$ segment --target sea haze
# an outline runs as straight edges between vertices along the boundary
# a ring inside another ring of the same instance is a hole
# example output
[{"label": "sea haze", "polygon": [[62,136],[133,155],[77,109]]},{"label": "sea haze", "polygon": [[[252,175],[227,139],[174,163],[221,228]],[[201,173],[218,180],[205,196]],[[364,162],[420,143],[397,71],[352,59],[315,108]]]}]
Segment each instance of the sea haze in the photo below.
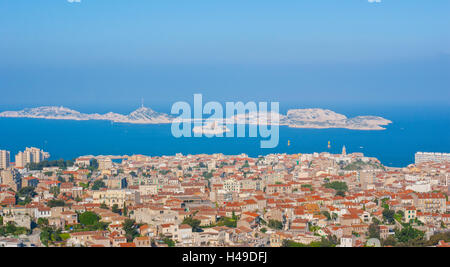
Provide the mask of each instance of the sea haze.
[{"label": "sea haze", "polygon": [[[341,129],[303,129],[289,128],[285,126],[280,127],[280,143],[276,149],[260,149],[260,138],[175,138],[171,135],[170,124],[150,125],[140,125],[117,123],[113,123],[106,121],[72,121],[16,118],[0,118],[0,148],[9,150],[14,154],[28,146],[43,148],[51,154],[51,159],[71,159],[84,155],[121,155],[142,154],[155,156],[162,155],[212,153],[237,154],[244,153],[254,157],[271,153],[302,153],[323,152],[340,153],[342,146],[346,146],[348,152],[361,152],[368,156],[377,157],[387,166],[402,167],[414,162],[414,153],[418,151],[439,152],[450,152],[450,122],[449,109],[445,107],[439,108],[422,107],[418,108],[393,107],[380,110],[373,110],[367,111],[373,114],[380,115],[392,120],[394,124],[388,125],[384,131],[365,131]],[[345,107],[338,110],[348,115],[353,115],[345,111]],[[327,148],[327,142],[331,140],[331,149]],[[286,144],[290,141],[290,147]]]}]

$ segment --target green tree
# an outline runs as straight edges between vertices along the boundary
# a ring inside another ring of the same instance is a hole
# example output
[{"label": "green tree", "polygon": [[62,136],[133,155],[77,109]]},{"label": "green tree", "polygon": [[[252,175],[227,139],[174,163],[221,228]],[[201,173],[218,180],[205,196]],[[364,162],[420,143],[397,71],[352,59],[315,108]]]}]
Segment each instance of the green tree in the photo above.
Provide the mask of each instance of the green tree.
[{"label": "green tree", "polygon": [[36,196],[38,194],[33,190],[35,190],[34,187],[23,187],[17,192],[16,197],[17,204],[21,205],[25,205],[31,202],[32,198]]},{"label": "green tree", "polygon": [[445,231],[447,232],[443,232],[437,233],[431,236],[429,240],[426,245],[430,246],[434,246],[438,244],[439,241],[450,242],[450,231]]},{"label": "green tree", "polygon": [[55,231],[51,234],[51,240],[54,242],[58,242],[62,241],[61,234],[61,230],[59,229]]},{"label": "green tree", "polygon": [[331,216],[329,212],[327,211],[322,211],[321,213],[326,217],[329,222],[331,220]]},{"label": "green tree", "polygon": [[193,229],[193,231],[199,231],[199,227],[201,223],[201,221],[196,219],[194,219],[191,217],[187,217],[183,220],[182,224],[186,224],[192,227]]},{"label": "green tree", "polygon": [[213,173],[211,172],[205,172],[207,171],[203,172],[202,176],[206,179],[209,179],[213,177]]},{"label": "green tree", "polygon": [[51,208],[54,207],[63,207],[65,206],[65,202],[62,200],[50,200],[47,202],[47,206]]},{"label": "green tree", "polygon": [[338,218],[338,214],[333,212],[331,215],[332,220],[336,221]]},{"label": "green tree", "polygon": [[400,210],[398,212],[394,214],[394,219],[400,223],[402,222],[404,216],[404,212]]},{"label": "green tree", "polygon": [[118,206],[118,204],[114,204],[112,207],[112,212],[119,214],[120,214],[120,210]]},{"label": "green tree", "polygon": [[226,217],[222,217],[217,223],[217,226],[226,226],[232,228],[236,228],[237,226],[237,219],[230,218]]},{"label": "green tree", "polygon": [[49,225],[49,222],[47,218],[40,218],[37,220],[37,224],[38,224],[40,228],[42,228]]},{"label": "green tree", "polygon": [[26,167],[31,170],[43,170],[43,168],[48,167],[57,167],[61,169],[67,169],[67,167],[69,167],[73,166],[74,162],[70,160],[66,161],[62,159],[58,160],[51,161],[45,160],[38,163],[28,163]]},{"label": "green tree", "polygon": [[4,226],[0,226],[0,236],[16,235],[29,234],[29,230],[27,228],[23,227],[17,227],[15,223],[13,222],[9,222]]},{"label": "green tree", "polygon": [[175,242],[171,239],[167,237],[164,237],[163,240],[163,242],[169,246],[169,247],[173,247],[175,246]]},{"label": "green tree", "polygon": [[382,213],[384,220],[390,224],[393,224],[395,220],[394,215],[395,217],[395,212],[392,210],[388,209],[384,209]]},{"label": "green tree", "polygon": [[308,247],[308,245],[292,241],[293,240],[291,240],[286,239],[282,241],[282,247]]},{"label": "green tree", "polygon": [[51,239],[52,232],[52,228],[48,227],[43,227],[41,230],[40,236],[40,240],[43,245],[47,247],[48,247],[49,243],[49,242]]},{"label": "green tree", "polygon": [[397,242],[397,241],[394,236],[390,235],[384,240],[382,240],[382,246],[396,246]]},{"label": "green tree", "polygon": [[61,236],[61,229],[57,229],[55,230],[54,228],[47,226],[45,226],[41,228],[40,239],[42,244],[44,244],[44,246],[48,246],[52,243],[54,242],[58,242],[63,240]]},{"label": "green tree", "polygon": [[348,191],[348,187],[346,183],[345,182],[333,181],[335,182],[327,183],[323,187],[333,189],[337,191],[344,191],[344,192]]},{"label": "green tree", "polygon": [[377,225],[380,225],[381,224],[380,220],[376,219],[378,218],[373,217],[372,220],[373,223]]},{"label": "green tree", "polygon": [[250,166],[248,160],[246,160],[242,167],[245,168],[251,167]]},{"label": "green tree", "polygon": [[379,226],[375,223],[371,223],[373,224],[370,224],[368,229],[369,233],[369,238],[375,238],[380,239],[380,230]]},{"label": "green tree", "polygon": [[79,220],[82,225],[91,226],[95,225],[96,224],[100,221],[100,216],[95,213],[90,211],[86,211],[79,216]]},{"label": "green tree", "polygon": [[98,170],[99,165],[97,159],[91,159],[89,168],[91,171]]},{"label": "green tree", "polygon": [[136,228],[135,221],[130,219],[126,219],[123,224],[123,229],[125,232],[125,237],[126,237],[128,242],[132,242],[133,241],[135,237],[139,236],[139,234]]},{"label": "green tree", "polygon": [[235,213],[235,211],[232,211],[232,220],[237,220],[238,218]]},{"label": "green tree", "polygon": [[14,225],[16,224],[12,222],[8,222],[6,225],[6,229],[7,233],[14,233],[17,229],[16,225]]},{"label": "green tree", "polygon": [[100,190],[102,188],[106,188],[106,183],[105,185],[104,181],[99,179],[100,180],[96,180],[93,185],[92,188],[92,190]]},{"label": "green tree", "polygon": [[284,227],[283,226],[282,222],[275,220],[271,220],[273,219],[269,220],[268,226],[273,229],[280,230]]},{"label": "green tree", "polygon": [[421,239],[424,237],[424,232],[421,231],[416,229],[409,225],[407,226],[402,228],[402,230],[397,230],[395,233],[395,237],[399,242],[403,243],[407,243],[412,240],[416,240]]},{"label": "green tree", "polygon": [[128,216],[128,209],[126,205],[126,203],[124,203],[123,206],[123,214],[124,216]]}]

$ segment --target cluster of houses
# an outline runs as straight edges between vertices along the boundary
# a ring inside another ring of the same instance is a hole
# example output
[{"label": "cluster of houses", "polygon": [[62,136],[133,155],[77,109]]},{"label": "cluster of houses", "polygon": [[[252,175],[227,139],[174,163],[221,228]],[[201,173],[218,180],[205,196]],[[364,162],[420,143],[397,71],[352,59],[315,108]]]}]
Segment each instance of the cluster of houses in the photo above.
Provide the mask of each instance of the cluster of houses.
[{"label": "cluster of houses", "polygon": [[[51,244],[60,246],[123,247],[172,246],[228,246],[279,247],[290,241],[307,245],[333,236],[336,246],[366,246],[370,240],[369,227],[376,221],[380,240],[386,239],[407,223],[424,233],[425,238],[450,229],[450,204],[448,200],[450,162],[426,162],[401,168],[383,167],[377,159],[366,157],[360,153],[346,154],[344,150],[342,154],[319,153],[309,154],[274,154],[253,158],[244,155],[228,156],[223,154],[203,155],[183,155],[152,157],[142,155],[126,156],[120,158],[87,156],[76,159],[74,166],[64,169],[49,167],[36,171],[13,167],[1,171],[0,198],[0,213],[3,225],[10,223],[32,230],[41,217],[47,220],[50,227],[61,230],[65,238]],[[80,230],[80,215],[88,211],[97,214],[106,227],[100,230],[90,231]],[[126,220],[133,220],[136,232],[132,237],[128,236],[123,226]],[[395,221],[387,221],[382,212],[387,208],[397,215]],[[26,202],[21,189],[33,188],[33,195]],[[10,237],[4,239],[22,240],[27,237]],[[448,244],[442,241],[441,246]]]}]

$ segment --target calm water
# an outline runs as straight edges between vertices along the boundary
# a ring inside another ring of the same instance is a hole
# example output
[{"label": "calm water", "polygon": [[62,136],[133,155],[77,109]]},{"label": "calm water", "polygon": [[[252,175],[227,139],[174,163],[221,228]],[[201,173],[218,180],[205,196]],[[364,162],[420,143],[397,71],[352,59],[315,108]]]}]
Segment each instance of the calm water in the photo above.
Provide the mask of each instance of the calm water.
[{"label": "calm water", "polygon": [[[342,146],[346,146],[348,152],[362,152],[366,155],[379,158],[386,166],[405,166],[414,162],[414,153],[418,151],[441,152],[450,152],[450,120],[447,109],[431,111],[425,109],[417,110],[389,111],[367,114],[377,114],[395,121],[383,131],[360,131],[341,129],[297,129],[285,127],[280,127],[280,142],[278,147],[274,149],[260,149],[260,139],[254,138],[175,138],[171,136],[170,125],[150,125],[114,124],[104,121],[73,121],[5,118],[0,118],[0,149],[8,149],[14,154],[28,146],[43,148],[50,153],[52,159],[70,159],[83,155],[110,155],[138,154],[153,155],[172,155],[176,153],[191,154],[220,152],[226,154],[248,153],[251,157],[271,153],[307,153],[328,151],[333,153],[340,153]],[[328,150],[327,144],[331,140],[332,147]],[[287,146],[288,139],[292,145]]]}]

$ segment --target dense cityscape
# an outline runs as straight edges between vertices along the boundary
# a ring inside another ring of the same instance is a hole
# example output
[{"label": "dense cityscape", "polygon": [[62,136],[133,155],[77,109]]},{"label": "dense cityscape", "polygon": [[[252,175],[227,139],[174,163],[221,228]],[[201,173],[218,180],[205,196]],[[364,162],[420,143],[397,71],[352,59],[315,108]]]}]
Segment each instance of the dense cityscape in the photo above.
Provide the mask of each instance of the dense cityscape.
[{"label": "dense cityscape", "polygon": [[[339,263],[359,267],[367,262],[411,265],[419,256],[404,255],[391,248],[430,248],[425,259],[433,266],[450,261],[437,248],[450,247],[450,1],[392,0],[252,1],[233,0],[111,1],[71,0],[34,1],[0,0],[0,251],[34,248],[17,262],[28,266],[50,261],[57,254],[77,265],[103,265],[109,260],[129,266],[162,262],[167,265],[190,266],[225,264],[289,267],[314,259],[324,266]],[[371,249],[362,249],[362,253],[346,252],[335,248],[373,248],[387,248],[382,257],[375,256]],[[119,248],[121,253],[104,255],[90,248]],[[70,249],[86,248],[82,254],[72,253]],[[317,256],[302,248],[318,248]],[[319,248],[331,248],[326,254]]]},{"label": "dense cityscape", "polygon": [[0,150],[0,247],[80,247],[345,247],[414,246],[450,247],[449,154],[417,152],[414,164],[400,168],[386,167],[377,159],[358,153],[348,153],[343,146],[341,154],[320,153],[306,154],[273,154],[252,158],[246,155],[200,154],[153,157],[141,155],[123,156],[85,156],[70,160],[50,160],[50,154],[38,148],[28,148],[14,156],[15,162],[10,162],[11,152]]}]

